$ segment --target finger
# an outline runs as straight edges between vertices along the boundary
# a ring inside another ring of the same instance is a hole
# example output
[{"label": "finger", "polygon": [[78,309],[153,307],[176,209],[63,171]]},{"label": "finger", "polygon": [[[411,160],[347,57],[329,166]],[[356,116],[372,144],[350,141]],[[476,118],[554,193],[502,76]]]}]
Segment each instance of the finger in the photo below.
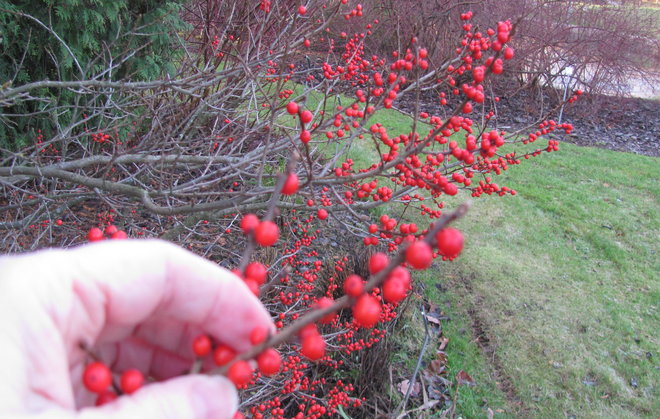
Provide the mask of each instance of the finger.
[{"label": "finger", "polygon": [[129,396],[122,396],[115,401],[99,408],[87,408],[80,411],[79,419],[130,418],[197,419],[216,419],[231,418],[237,409],[238,399],[236,391],[232,383],[224,377],[196,375],[192,375],[149,385]]}]

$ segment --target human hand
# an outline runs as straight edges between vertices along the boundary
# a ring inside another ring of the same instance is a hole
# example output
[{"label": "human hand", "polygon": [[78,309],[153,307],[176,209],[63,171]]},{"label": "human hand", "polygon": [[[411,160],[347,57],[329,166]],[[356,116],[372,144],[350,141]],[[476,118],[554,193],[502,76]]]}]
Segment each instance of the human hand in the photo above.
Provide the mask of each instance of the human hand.
[{"label": "human hand", "polygon": [[[240,352],[250,348],[249,333],[255,326],[265,326],[274,330],[270,317],[258,300],[239,279],[225,269],[171,244],[156,240],[110,240],[66,250],[47,250],[23,255],[0,257],[0,352],[3,366],[0,383],[0,417],[55,417],[198,418],[231,418],[237,407],[237,395],[233,384],[223,377],[203,375],[180,375],[191,368],[193,358],[190,342],[203,332]],[[90,357],[83,347],[87,347],[116,374],[133,367],[156,379],[135,393],[123,396],[105,406],[93,407],[95,395],[82,388],[82,372]]]}]

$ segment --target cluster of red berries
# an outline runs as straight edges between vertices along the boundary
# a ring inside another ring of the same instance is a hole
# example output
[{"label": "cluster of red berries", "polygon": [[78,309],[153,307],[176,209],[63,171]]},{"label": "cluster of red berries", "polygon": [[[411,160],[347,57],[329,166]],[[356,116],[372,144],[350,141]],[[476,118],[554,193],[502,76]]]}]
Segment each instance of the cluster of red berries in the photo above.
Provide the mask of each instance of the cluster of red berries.
[{"label": "cluster of red berries", "polygon": [[97,394],[96,405],[99,406],[112,401],[116,399],[119,394],[132,394],[143,386],[145,378],[142,372],[136,369],[129,369],[125,371],[120,375],[118,385],[113,382],[113,375],[108,366],[101,362],[96,361],[88,364],[83,371],[82,382],[86,389]]},{"label": "cluster of red berries", "polygon": [[107,225],[103,231],[99,227],[94,227],[89,230],[87,234],[87,238],[89,242],[93,242],[100,241],[107,237],[108,238],[117,240],[118,239],[125,239],[128,237],[125,231],[120,230],[114,225]]}]

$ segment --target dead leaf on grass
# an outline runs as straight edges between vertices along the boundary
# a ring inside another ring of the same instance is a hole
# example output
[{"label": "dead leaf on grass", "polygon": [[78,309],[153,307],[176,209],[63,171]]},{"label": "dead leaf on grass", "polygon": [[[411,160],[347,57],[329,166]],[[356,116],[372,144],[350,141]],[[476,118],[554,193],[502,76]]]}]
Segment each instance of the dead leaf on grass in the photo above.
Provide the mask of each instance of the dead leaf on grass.
[{"label": "dead leaf on grass", "polygon": [[439,319],[432,315],[425,315],[425,319],[426,318],[428,322],[435,324],[439,326],[441,325],[441,323]]},{"label": "dead leaf on grass", "polygon": [[439,339],[439,343],[438,350],[443,351],[446,347],[448,343],[449,339],[446,337],[440,337]]},{"label": "dead leaf on grass", "polygon": [[[403,395],[407,394],[410,387],[410,380],[405,379],[397,385],[398,389]],[[410,395],[413,397],[417,397],[419,395],[421,388],[421,386],[419,382],[415,382],[410,391]]]},{"label": "dead leaf on grass", "polygon": [[468,373],[463,370],[462,370],[457,373],[456,378],[458,384],[461,385],[474,386],[477,384],[474,380]]}]

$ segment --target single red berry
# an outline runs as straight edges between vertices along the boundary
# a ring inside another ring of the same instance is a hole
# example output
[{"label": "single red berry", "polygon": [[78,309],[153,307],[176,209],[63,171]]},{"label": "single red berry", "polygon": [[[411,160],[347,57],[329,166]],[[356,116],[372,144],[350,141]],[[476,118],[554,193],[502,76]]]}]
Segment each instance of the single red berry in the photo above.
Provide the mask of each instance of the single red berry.
[{"label": "single red berry", "polygon": [[382,308],[380,303],[376,298],[369,294],[365,294],[359,297],[353,308],[353,315],[356,322],[359,326],[366,328],[371,328],[379,321]]},{"label": "single red berry", "polygon": [[274,245],[277,241],[279,237],[279,230],[277,226],[274,222],[270,221],[263,221],[255,228],[255,239],[258,245],[266,247]]},{"label": "single red berry", "polygon": [[104,233],[108,236],[111,236],[118,231],[118,228],[114,225],[109,225],[104,229]]},{"label": "single red berry", "polygon": [[303,130],[300,135],[300,139],[303,144],[307,144],[311,139],[311,132],[308,130]]},{"label": "single red berry", "polygon": [[406,288],[410,289],[411,283],[411,277],[409,271],[405,268],[401,266],[396,266],[388,276],[388,278],[396,278],[401,281],[405,284]]},{"label": "single red berry", "polygon": [[55,222],[55,223],[57,226],[61,226],[63,225],[63,221],[61,219],[57,219]]},{"label": "single red berry", "polygon": [[278,351],[272,348],[267,348],[257,356],[257,362],[259,370],[266,376],[271,376],[275,374],[280,370],[282,362],[281,356]]},{"label": "single red berry", "polygon": [[464,239],[462,233],[458,230],[450,227],[441,230],[436,235],[438,250],[440,254],[449,258],[456,258],[461,252],[464,245]]},{"label": "single red berry", "polygon": [[382,287],[382,294],[384,298],[387,302],[394,303],[398,303],[406,297],[408,289],[405,283],[400,279],[396,277],[389,277],[384,283]]},{"label": "single red berry", "polygon": [[343,287],[345,293],[350,296],[356,298],[364,293],[364,283],[363,279],[359,276],[355,274],[351,274],[345,279]]},{"label": "single red berry", "polygon": [[304,356],[310,360],[315,361],[321,359],[325,354],[326,344],[322,337],[318,334],[309,334],[302,339],[300,353]]},{"label": "single red berry", "polygon": [[237,411],[234,415],[233,418],[234,419],[245,419],[245,417],[242,413]]},{"label": "single red berry", "polygon": [[291,195],[295,194],[298,190],[299,186],[299,179],[296,173],[289,173],[282,189],[281,193],[284,195]]},{"label": "single red berry", "polygon": [[513,58],[514,56],[514,50],[510,47],[506,47],[503,54],[504,58],[508,60]]},{"label": "single red berry", "polygon": [[83,385],[90,391],[96,393],[101,393],[108,389],[108,388],[112,383],[112,374],[109,368],[104,364],[100,362],[93,362],[87,365],[83,373]]},{"label": "single red berry", "polygon": [[260,291],[260,284],[255,280],[251,278],[247,278],[243,281],[249,289],[255,296],[259,297]]},{"label": "single red berry", "polygon": [[252,345],[257,345],[262,343],[268,338],[269,332],[268,328],[264,326],[255,326],[252,330],[249,337],[250,341]]},{"label": "single red berry", "polygon": [[119,230],[118,230],[111,235],[111,239],[117,240],[126,239],[127,239],[128,236],[127,236],[126,232]]},{"label": "single red berry", "polygon": [[389,262],[387,255],[381,252],[377,252],[372,255],[369,260],[368,266],[369,272],[373,275],[379,272],[387,266]]},{"label": "single red berry", "polygon": [[131,394],[141,388],[144,383],[144,376],[139,370],[135,369],[130,369],[121,374],[120,381],[120,388],[124,393]]},{"label": "single red berry", "polygon": [[304,326],[298,333],[298,339],[303,340],[306,336],[311,335],[319,335],[318,329],[316,325],[317,324],[311,323],[309,324]]},{"label": "single red berry", "polygon": [[302,16],[304,16],[306,13],[306,7],[304,5],[300,5],[298,9],[298,13]]},{"label": "single red berry", "polygon": [[246,385],[252,380],[253,370],[249,363],[244,360],[238,360],[232,364],[229,368],[227,373],[227,377],[233,382],[236,387]]},{"label": "single red berry", "polygon": [[101,406],[105,404],[109,403],[113,401],[118,397],[116,393],[115,392],[110,390],[106,390],[98,394],[98,395],[95,402],[95,406]]},{"label": "single red berry", "polygon": [[[332,298],[326,297],[322,297],[317,300],[315,307],[317,309],[321,309],[332,306],[335,302]],[[319,319],[319,323],[324,324],[330,323],[336,318],[336,313],[332,312]]]},{"label": "single red berry", "polygon": [[214,349],[213,354],[213,360],[216,365],[221,366],[225,365],[234,359],[237,353],[230,347],[224,344],[220,344]]},{"label": "single red berry", "polygon": [[255,229],[259,225],[259,221],[258,217],[254,214],[249,213],[249,214],[244,215],[240,223],[240,226],[244,234],[248,234]]},{"label": "single red berry", "polygon": [[311,122],[313,118],[313,114],[309,110],[305,110],[301,112],[300,117],[300,118],[303,123],[307,123]]},{"label": "single red berry", "polygon": [[103,234],[102,230],[96,227],[93,227],[88,231],[87,238],[89,242],[93,242],[103,240]]},{"label": "single red berry", "polygon": [[472,71],[473,78],[476,83],[480,83],[484,81],[485,75],[485,67],[483,66],[477,66],[479,67],[475,67]]},{"label": "single red berry", "polygon": [[294,115],[298,113],[299,109],[299,107],[297,103],[293,101],[292,101],[287,104],[286,109],[289,114]]},{"label": "single red berry", "polygon": [[210,353],[212,346],[211,340],[206,334],[201,334],[194,339],[192,343],[192,349],[195,356],[200,357],[204,357]]},{"label": "single red berry", "polygon": [[326,220],[328,216],[328,212],[324,209],[322,208],[317,211],[317,217],[321,220]]},{"label": "single red berry", "polygon": [[249,278],[254,280],[260,285],[266,282],[267,275],[267,271],[266,267],[262,264],[258,262],[251,262],[246,266],[245,271],[245,278],[247,279]]},{"label": "single red berry", "polygon": [[426,269],[431,265],[433,259],[432,250],[430,246],[426,242],[422,241],[418,241],[411,244],[406,250],[405,257],[406,255],[406,262],[410,264],[413,268],[421,270]]}]

